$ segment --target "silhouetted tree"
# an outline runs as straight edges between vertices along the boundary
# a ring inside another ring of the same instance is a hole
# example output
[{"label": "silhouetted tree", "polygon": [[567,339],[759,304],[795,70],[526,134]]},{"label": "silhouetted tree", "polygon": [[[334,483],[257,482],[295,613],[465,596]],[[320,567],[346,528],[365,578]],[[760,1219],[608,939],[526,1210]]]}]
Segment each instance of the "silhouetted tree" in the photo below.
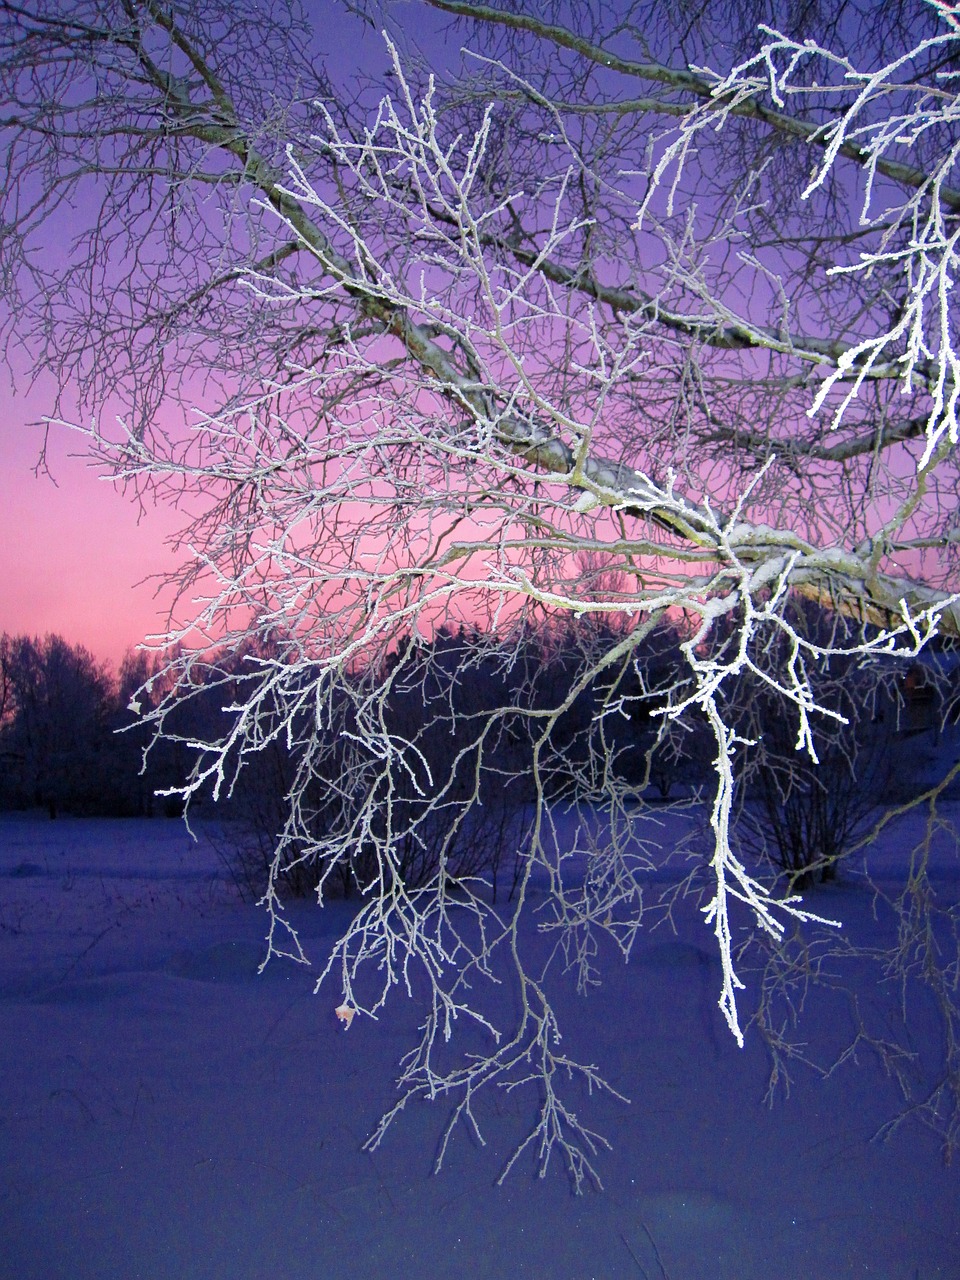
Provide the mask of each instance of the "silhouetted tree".
[{"label": "silhouetted tree", "polygon": [[3,752],[8,764],[7,796],[8,802],[45,807],[52,819],[61,811],[110,813],[114,787],[111,726],[116,700],[116,688],[109,670],[80,645],[71,645],[58,635],[49,635],[41,640],[25,636],[7,637],[2,660],[9,707],[2,731]]}]

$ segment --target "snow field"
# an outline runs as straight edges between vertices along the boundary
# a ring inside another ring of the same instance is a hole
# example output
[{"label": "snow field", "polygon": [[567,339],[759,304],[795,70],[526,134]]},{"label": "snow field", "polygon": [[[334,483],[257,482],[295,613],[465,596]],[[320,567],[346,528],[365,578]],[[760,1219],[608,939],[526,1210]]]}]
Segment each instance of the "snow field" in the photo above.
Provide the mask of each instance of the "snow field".
[{"label": "snow field", "polygon": [[[491,1093],[478,1104],[486,1148],[460,1132],[439,1177],[430,1172],[446,1113],[442,1103],[410,1105],[377,1151],[365,1154],[361,1145],[390,1101],[396,1062],[411,1042],[419,1012],[400,992],[378,1022],[358,1018],[346,1033],[335,1020],[336,990],[314,997],[312,972],[280,961],[257,977],[265,920],[257,908],[240,902],[204,833],[196,845],[175,821],[73,821],[8,816],[0,819],[0,1277],[21,1280],[319,1280],[384,1277],[702,1280],[812,1280],[866,1276],[894,1280],[960,1279],[960,1174],[942,1164],[935,1135],[909,1121],[882,1144],[870,1138],[897,1110],[897,1087],[868,1052],[824,1080],[800,1070],[788,1099],[764,1107],[768,1060],[756,1035],[738,1051],[716,1008],[719,968],[694,906],[676,913],[678,936],[659,928],[644,936],[629,966],[610,958],[604,986],[584,1000],[571,989],[559,1001],[569,1051],[598,1064],[631,1105],[601,1095],[577,1100],[578,1113],[614,1145],[598,1159],[606,1191],[573,1198],[559,1161],[541,1181],[527,1161],[499,1188],[494,1182],[533,1114],[529,1095]],[[826,914],[839,908],[850,932],[875,930],[868,891],[850,878],[817,892]],[[830,1051],[847,996],[813,992],[802,1037]],[[310,903],[293,906],[308,952],[318,959],[350,904],[336,903],[321,914]],[[896,1003],[874,985],[859,992],[868,1018],[894,1020]],[[955,892],[956,873],[944,854],[943,883]],[[902,830],[884,852],[892,865]]]}]

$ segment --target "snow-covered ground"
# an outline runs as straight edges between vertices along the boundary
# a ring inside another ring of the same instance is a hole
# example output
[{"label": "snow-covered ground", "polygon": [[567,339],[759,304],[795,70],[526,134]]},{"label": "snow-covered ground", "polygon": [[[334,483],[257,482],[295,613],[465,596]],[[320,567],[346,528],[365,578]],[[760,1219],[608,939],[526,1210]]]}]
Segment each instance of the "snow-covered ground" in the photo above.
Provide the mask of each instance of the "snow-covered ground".
[{"label": "snow-covered ground", "polygon": [[[530,1097],[496,1094],[481,1102],[486,1148],[460,1134],[439,1177],[430,1172],[445,1114],[441,1104],[411,1107],[372,1155],[360,1148],[391,1096],[391,1081],[419,1014],[400,994],[377,1023],[358,1019],[346,1033],[333,1016],[336,991],[314,997],[311,972],[283,962],[256,976],[265,924],[261,911],[240,902],[209,843],[194,844],[178,822],[45,820],[5,815],[0,821],[0,1277],[21,1280],[213,1280],[325,1280],[343,1277],[541,1277],[545,1280],[634,1277],[644,1280],[817,1280],[866,1276],[897,1280],[960,1279],[960,1168],[943,1166],[937,1137],[917,1122],[906,1122],[883,1144],[870,1138],[898,1109],[898,1088],[868,1052],[824,1080],[805,1070],[771,1110],[763,1104],[769,1062],[755,1035],[738,1051],[716,1008],[720,979],[709,936],[692,905],[676,913],[677,936],[660,929],[644,935],[630,965],[610,964],[604,987],[583,1001],[571,990],[561,1009],[570,1050],[598,1064],[631,1105],[600,1096],[578,1104],[582,1116],[614,1143],[598,1164],[607,1190],[574,1198],[559,1160],[542,1181],[525,1165],[498,1189],[495,1180],[531,1113]],[[813,895],[825,914],[841,914],[852,937],[875,930],[867,888],[848,878]],[[349,906],[295,908],[307,948],[318,958]],[[802,1031],[811,1042],[829,1041],[847,997],[813,992]],[[897,1001],[871,979],[858,994],[865,1018],[895,1024]],[[938,889],[949,898],[957,889],[957,851],[948,840],[938,847]],[[904,824],[884,837],[883,858],[892,870],[913,842]],[[921,1065],[937,1057],[933,1044],[917,1046]]]}]

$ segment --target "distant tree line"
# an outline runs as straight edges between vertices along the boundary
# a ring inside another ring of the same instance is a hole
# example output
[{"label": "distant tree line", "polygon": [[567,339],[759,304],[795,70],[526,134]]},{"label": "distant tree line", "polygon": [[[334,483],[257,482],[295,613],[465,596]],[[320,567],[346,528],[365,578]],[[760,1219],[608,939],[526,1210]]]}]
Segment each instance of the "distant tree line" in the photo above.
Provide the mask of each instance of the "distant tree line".
[{"label": "distant tree line", "polygon": [[[319,730],[307,706],[291,719],[288,706],[260,706],[265,732],[256,749],[242,752],[219,787],[228,860],[243,888],[259,894],[271,875],[294,896],[325,888],[349,895],[378,876],[377,851],[389,846],[404,881],[413,888],[431,881],[441,865],[452,880],[480,873],[508,892],[524,849],[524,814],[535,799],[533,778],[551,804],[595,794],[599,803],[667,800],[707,785],[714,751],[710,732],[677,725],[666,713],[688,692],[676,657],[683,625],[663,623],[624,662],[596,675],[594,657],[617,642],[617,620],[604,615],[545,620],[509,642],[477,628],[439,629],[432,637],[406,636],[383,669],[339,672],[351,689],[331,698],[325,724]],[[182,784],[204,767],[196,742],[225,740],[232,732],[246,688],[283,649],[283,637],[195,665],[190,696],[170,707],[157,741],[141,716],[162,704],[167,691],[160,666],[145,653],[129,651],[116,674],[84,648],[55,636],[0,636],[0,809],[43,808],[49,815],[142,816],[180,813],[180,797],[156,793]],[[793,888],[835,875],[836,864],[885,801],[908,784],[892,745],[906,723],[904,694],[917,674],[833,652],[815,674],[818,696],[844,717],[810,724],[821,769],[796,749],[798,726],[785,716],[763,718],[770,697],[762,667],[741,677],[728,713],[744,744],[738,758],[738,840],[744,855],[779,868]],[[840,618],[800,600],[792,607],[792,623],[804,636],[837,650]],[[371,750],[372,727],[361,725],[363,684],[384,681],[391,687],[378,712],[380,747]],[[300,839],[286,844],[283,865],[276,867],[276,850],[292,794],[299,794]],[[407,768],[389,775],[381,768],[380,749],[403,751]],[[380,788],[377,831],[364,826],[370,796]],[[716,631],[717,660],[738,632]],[[192,799],[202,807],[217,779]],[[351,857],[341,854],[348,831]]]},{"label": "distant tree line", "polygon": [[[331,671],[327,715],[318,726],[308,691],[314,673],[304,670],[302,698],[294,685],[259,698],[260,737],[232,753],[233,771],[219,779],[232,845],[231,862],[243,885],[257,895],[271,879],[294,895],[368,889],[382,874],[385,853],[408,888],[482,874],[496,893],[509,890],[525,848],[524,820],[539,797],[554,806],[569,801],[633,810],[637,804],[708,795],[716,747],[708,727],[674,719],[668,713],[691,693],[690,679],[676,655],[685,638],[683,620],[658,625],[624,660],[597,671],[596,655],[616,646],[620,623],[603,613],[574,618],[548,615],[507,637],[469,626],[404,637],[383,665]],[[918,747],[898,751],[897,740],[916,730],[906,692],[918,675],[938,687],[928,728],[949,717],[953,667],[935,652],[922,667],[843,651],[847,619],[797,597],[786,614],[797,635],[830,652],[807,675],[836,718],[811,715],[807,729],[822,767],[818,770],[797,746],[801,734],[797,715],[765,716],[772,696],[762,661],[729,684],[727,713],[742,743],[737,755],[736,841],[743,858],[773,868],[791,890],[835,876],[839,862],[887,804],[911,799],[917,777],[904,765],[923,756]],[[199,775],[205,767],[198,740],[226,742],[238,726],[249,686],[262,680],[263,670],[281,666],[290,637],[279,636],[191,670],[193,694],[172,707],[162,726]],[[735,624],[715,630],[712,656],[720,664],[739,633]],[[771,667],[785,658],[771,646],[763,657]],[[385,686],[385,698],[365,700],[364,690]],[[291,836],[289,797],[299,797]],[[391,755],[404,761],[398,770],[384,766]]]},{"label": "distant tree line", "polygon": [[0,638],[0,810],[42,808],[53,818],[66,813],[85,816],[145,816],[163,810],[152,793],[170,771],[158,757],[149,773],[141,773],[142,753],[147,738],[135,728],[122,734],[116,731],[130,725],[133,717],[126,708],[133,693],[150,675],[150,660],[146,654],[129,652],[115,673],[80,644],[71,644],[58,634],[38,638],[4,633]]},{"label": "distant tree line", "polygon": [[[116,672],[84,647],[55,634],[42,637],[0,634],[0,810],[42,808],[53,818],[61,814],[92,816],[145,816],[178,808],[176,799],[158,800],[154,793],[188,778],[193,762],[189,743],[201,733],[229,732],[232,705],[250,672],[272,656],[270,646],[260,646],[207,663],[195,670],[193,695],[165,721],[165,735],[143,756],[152,736],[137,716],[161,701],[166,690],[158,667],[146,653],[129,651]],[[538,706],[554,706],[573,681],[582,649],[599,638],[595,626],[578,635],[538,631],[508,665],[495,640],[475,630],[439,631],[431,641],[410,638],[407,645],[421,659],[398,680],[390,705],[391,731],[417,743],[419,764],[410,774],[411,795],[427,784],[417,771],[440,774],[441,758],[463,751],[473,719],[493,705],[516,709],[516,716],[504,715],[500,732],[482,745],[481,785],[485,797],[500,767],[514,777],[513,791],[520,800],[524,744],[517,726],[523,715]],[[285,794],[300,754],[290,741],[273,740],[264,751],[246,757],[231,784],[231,814],[263,807],[266,798]],[[620,690],[626,701],[622,746],[625,777],[636,784],[645,780],[642,758],[635,749],[650,728],[650,710],[634,677],[634,685]],[[561,717],[557,739],[567,749],[579,743],[579,756],[562,753],[588,769],[590,753],[588,726],[606,689],[593,688],[577,692]],[[333,794],[350,768],[346,721],[326,733],[326,789]],[[474,759],[464,752],[451,794],[466,795]],[[457,678],[457,663],[469,651],[472,655],[470,680]],[[558,796],[564,792],[563,773],[558,766],[555,781]],[[651,673],[656,669],[658,644],[650,645]],[[436,704],[453,711],[452,718],[431,713]],[[331,804],[316,799],[318,818]],[[449,733],[449,722],[461,727],[460,738]],[[357,670],[351,678],[362,683],[366,673]]]}]

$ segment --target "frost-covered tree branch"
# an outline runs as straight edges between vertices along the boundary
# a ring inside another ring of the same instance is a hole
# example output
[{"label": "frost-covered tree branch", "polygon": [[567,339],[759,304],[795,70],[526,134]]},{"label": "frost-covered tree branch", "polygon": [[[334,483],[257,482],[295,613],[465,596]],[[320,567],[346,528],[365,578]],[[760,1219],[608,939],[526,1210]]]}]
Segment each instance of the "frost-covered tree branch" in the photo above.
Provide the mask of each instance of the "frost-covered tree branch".
[{"label": "frost-covered tree branch", "polygon": [[[322,67],[300,11],[131,0],[89,0],[78,6],[6,6],[0,36],[6,114],[2,262],[15,302],[5,328],[59,384],[50,421],[71,422],[111,401],[85,432],[88,449],[121,486],[182,505],[184,568],[150,721],[192,758],[180,794],[228,801],[267,751],[282,750],[291,767],[264,894],[271,951],[309,960],[282,901],[284,876],[312,867],[318,896],[358,891],[361,906],[320,970],[343,1018],[377,1017],[398,989],[426,1003],[421,1040],[401,1066],[401,1094],[373,1141],[413,1096],[446,1097],[469,1125],[480,1085],[540,1088],[535,1148],[541,1171],[560,1147],[576,1185],[593,1176],[597,1141],[559,1092],[565,1072],[598,1084],[599,1066],[561,1050],[550,988],[565,967],[588,989],[607,946],[628,957],[649,900],[645,878],[662,860],[654,816],[639,801],[668,763],[693,761],[711,787],[708,823],[688,837],[707,874],[702,911],[722,953],[721,1015],[742,1042],[740,955],[748,941],[819,917],[739,857],[732,834],[743,757],[756,744],[737,727],[736,691],[754,681],[795,731],[796,751],[816,763],[818,732],[847,718],[815,673],[837,659],[871,668],[960,632],[957,567],[956,92],[941,67],[959,40],[953,6],[933,4],[935,27],[876,69],[799,34],[763,29],[715,68],[683,57],[659,6],[642,7],[649,48],[625,52],[629,22],[607,39],[576,6],[558,23],[452,0],[423,5],[467,20],[464,64],[432,74],[388,31],[375,92]],[[52,265],[39,242],[79,196],[92,221]],[[806,634],[795,618],[804,597],[838,620],[830,641]],[[509,980],[519,993],[516,1025],[498,1025],[491,992]],[[494,56],[470,54],[472,21],[503,36]],[[621,98],[617,76],[662,86],[651,99]],[[564,59],[523,57],[531,49],[564,48]],[[213,696],[222,708],[215,724],[199,714]]]}]

